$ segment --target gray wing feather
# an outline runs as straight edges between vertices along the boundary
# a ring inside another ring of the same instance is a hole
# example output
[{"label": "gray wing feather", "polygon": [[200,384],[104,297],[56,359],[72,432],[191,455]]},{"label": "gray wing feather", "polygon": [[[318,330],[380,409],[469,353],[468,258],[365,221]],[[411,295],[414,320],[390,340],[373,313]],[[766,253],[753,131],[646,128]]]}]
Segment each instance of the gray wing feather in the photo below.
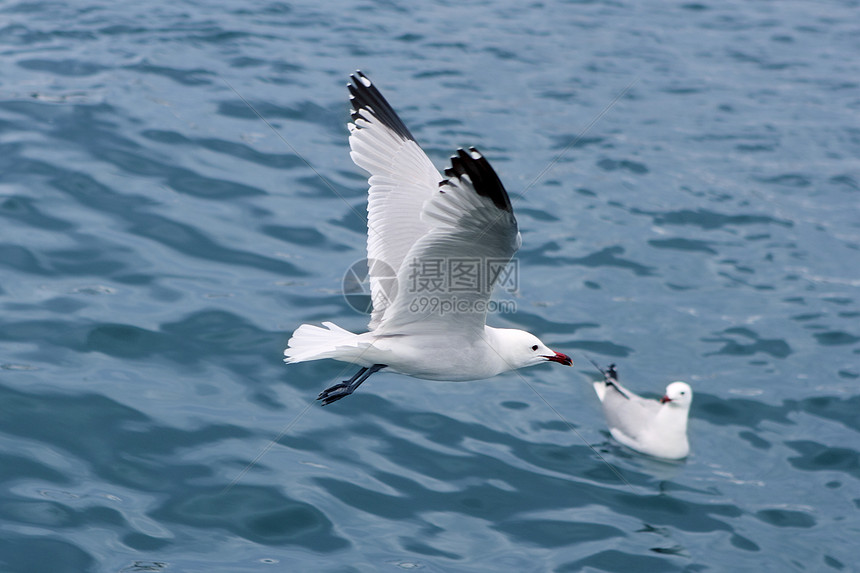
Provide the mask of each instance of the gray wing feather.
[{"label": "gray wing feather", "polygon": [[635,440],[654,420],[661,406],[657,401],[641,398],[615,382],[611,384],[606,384],[602,404],[603,410],[610,429],[614,429]]}]

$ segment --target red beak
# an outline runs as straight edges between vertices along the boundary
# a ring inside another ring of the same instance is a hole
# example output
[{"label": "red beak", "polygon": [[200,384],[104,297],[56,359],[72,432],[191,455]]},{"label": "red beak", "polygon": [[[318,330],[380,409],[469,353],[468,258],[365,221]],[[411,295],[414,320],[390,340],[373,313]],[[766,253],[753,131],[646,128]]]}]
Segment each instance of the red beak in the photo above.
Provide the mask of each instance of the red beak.
[{"label": "red beak", "polygon": [[660,402],[664,404],[672,401],[669,397],[664,395],[660,401]]},{"label": "red beak", "polygon": [[574,365],[572,359],[568,356],[564,354],[556,352],[554,356],[544,356],[547,360],[559,363],[563,365],[570,366]]}]

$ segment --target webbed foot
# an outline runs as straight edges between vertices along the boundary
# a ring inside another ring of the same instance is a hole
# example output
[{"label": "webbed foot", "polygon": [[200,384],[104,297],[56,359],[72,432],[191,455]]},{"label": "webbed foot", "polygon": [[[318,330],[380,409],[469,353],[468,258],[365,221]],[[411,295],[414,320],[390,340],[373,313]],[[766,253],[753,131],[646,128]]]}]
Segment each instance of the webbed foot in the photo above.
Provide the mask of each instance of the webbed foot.
[{"label": "webbed foot", "polygon": [[322,401],[323,406],[330,404],[343,398],[351,394],[371,375],[387,366],[384,364],[374,364],[373,366],[361,368],[351,379],[332,386],[320,393],[317,399]]},{"label": "webbed foot", "polygon": [[344,382],[334,385],[320,393],[317,400],[321,400],[323,406],[330,404],[347,396],[353,393],[354,389],[349,381],[344,381]]}]

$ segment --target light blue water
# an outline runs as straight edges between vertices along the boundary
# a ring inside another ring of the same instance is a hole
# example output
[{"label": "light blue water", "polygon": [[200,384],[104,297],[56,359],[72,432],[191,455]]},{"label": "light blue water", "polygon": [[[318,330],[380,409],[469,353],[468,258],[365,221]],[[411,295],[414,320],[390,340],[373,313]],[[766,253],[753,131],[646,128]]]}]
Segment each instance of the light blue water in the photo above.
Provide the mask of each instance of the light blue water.
[{"label": "light blue water", "polygon": [[[298,2],[60,2],[0,2],[0,568],[3,572],[280,571],[854,571],[860,520],[860,7],[857,2]],[[432,383],[379,373],[353,396],[326,409],[310,402],[346,371],[333,361],[284,366],[280,353],[296,325],[328,319],[358,331],[366,322],[339,293],[343,272],[364,254],[365,175],[348,158],[346,78],[357,67],[374,79],[440,168],[456,146],[476,145],[488,156],[512,194],[523,236],[517,313],[492,317],[492,325],[527,328],[576,360],[576,368],[536,367],[516,374],[469,384]],[[585,356],[614,363],[631,389],[654,395],[675,378],[692,383],[691,458],[675,465],[649,460],[621,448],[605,432]],[[271,131],[242,98],[275,127]]]}]

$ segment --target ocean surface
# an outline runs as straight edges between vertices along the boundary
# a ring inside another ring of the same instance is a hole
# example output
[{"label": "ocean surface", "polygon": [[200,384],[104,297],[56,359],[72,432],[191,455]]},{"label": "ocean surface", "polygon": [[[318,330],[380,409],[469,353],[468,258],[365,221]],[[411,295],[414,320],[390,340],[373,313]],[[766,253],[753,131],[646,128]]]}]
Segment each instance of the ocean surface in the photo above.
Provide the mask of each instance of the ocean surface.
[{"label": "ocean surface", "polygon": [[[860,497],[860,3],[853,1],[497,1],[353,2],[16,0],[0,2],[0,573],[281,572],[858,571]],[[491,325],[527,329],[576,361],[573,369],[548,364],[470,384],[428,382],[380,372],[349,398],[321,409],[316,394],[355,370],[332,360],[285,366],[281,353],[296,326],[328,320],[360,332],[368,322],[342,294],[344,272],[364,257],[366,176],[349,158],[347,78],[358,67],[373,79],[441,170],[456,147],[475,145],[488,157],[511,194],[523,237],[516,293],[499,292],[517,311],[492,314]],[[590,382],[600,377],[588,359],[618,367],[622,382],[643,395],[659,396],[668,382],[685,379],[694,388],[688,460],[669,464],[638,455],[610,439]]]}]

